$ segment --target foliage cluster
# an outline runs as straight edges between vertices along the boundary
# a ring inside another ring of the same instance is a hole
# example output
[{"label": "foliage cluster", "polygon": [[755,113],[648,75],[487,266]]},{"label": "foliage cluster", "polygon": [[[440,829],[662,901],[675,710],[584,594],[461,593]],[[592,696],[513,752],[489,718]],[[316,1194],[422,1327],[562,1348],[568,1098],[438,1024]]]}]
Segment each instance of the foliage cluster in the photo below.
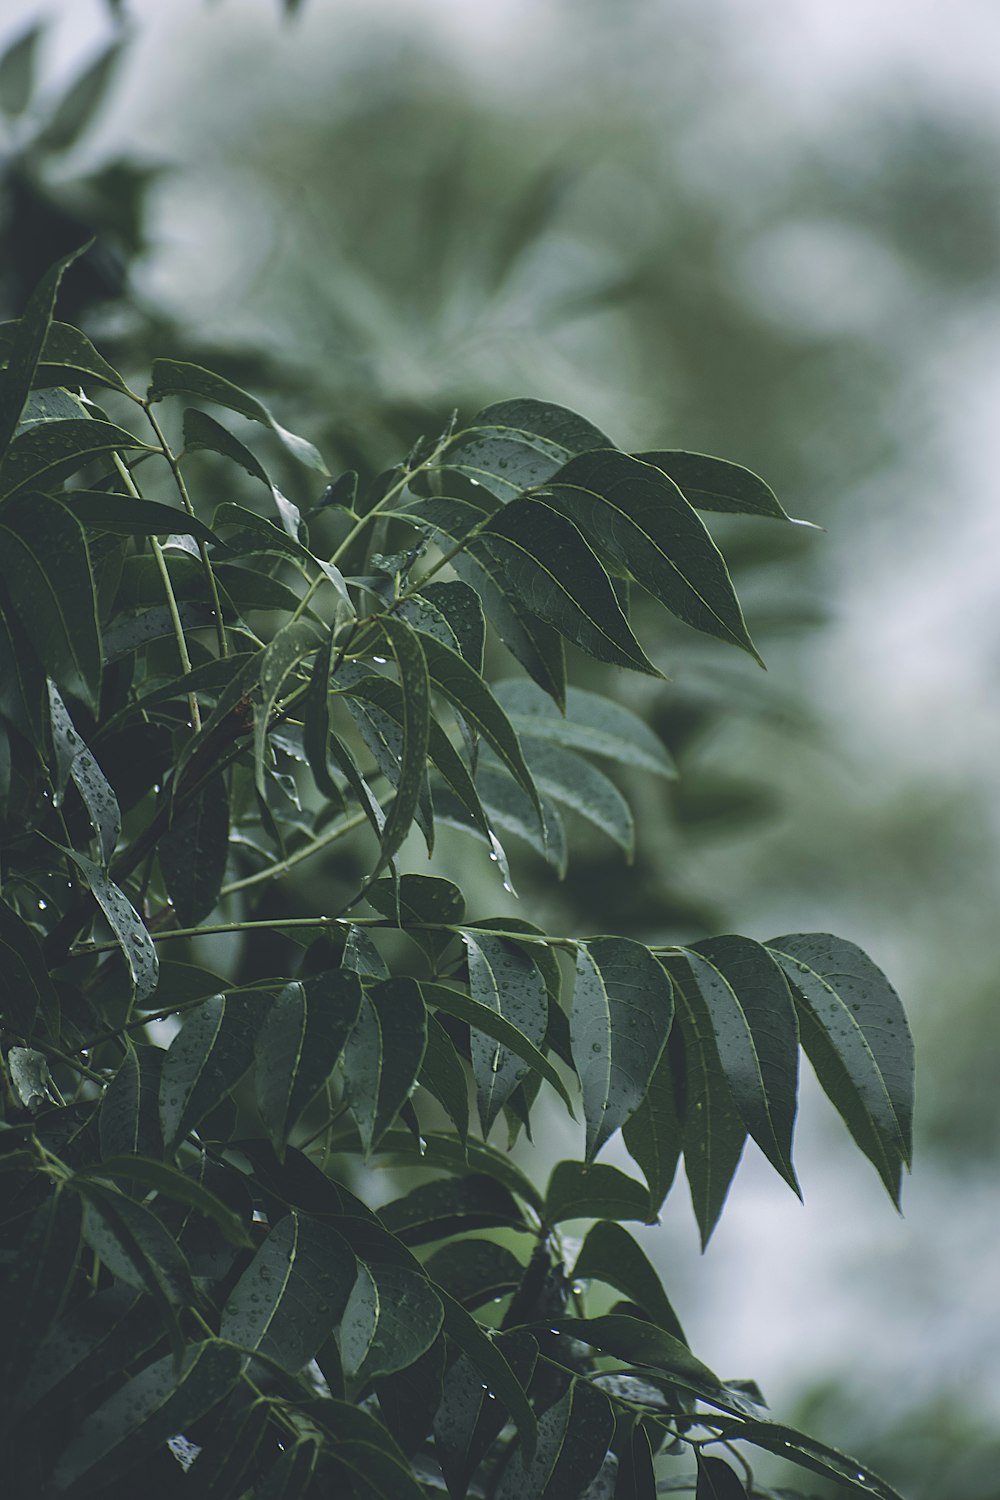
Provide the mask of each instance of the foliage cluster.
[{"label": "foliage cluster", "polygon": [[[659,1482],[704,1497],[765,1496],[735,1442],[780,1454],[858,1494],[892,1497],[891,1489],[854,1461],[771,1420],[752,1382],[723,1382],[693,1354],[657,1274],[625,1223],[654,1223],[682,1159],[703,1243],[713,1231],[748,1136],[796,1192],[792,1152],[800,1047],[895,1202],[911,1150],[912,1048],[898,997],[871,959],[830,934],[788,934],[765,944],[733,935],[667,948],[608,934],[569,939],[508,915],[470,917],[457,883],[406,869],[443,828],[460,830],[509,891],[511,836],[565,869],[568,809],[631,851],[635,830],[626,797],[595,759],[669,779],[674,766],[649,726],[616,701],[568,684],[566,646],[613,667],[661,675],[629,623],[633,595],[653,600],[687,625],[757,656],[725,564],[700,512],[792,524],[767,485],[739,465],[676,450],[626,454],[582,417],[537,400],[504,401],[444,430],[376,477],[330,476],[318,451],[233,382],[187,361],[157,359],[141,395],[53,307],[71,255],[44,275],[21,318],[0,331],[0,770],[3,1057],[4,1422],[14,1481],[24,1493],[129,1495],[141,1462],[169,1494],[266,1496],[647,1498]],[[280,879],[305,859],[368,860],[339,911],[287,910]],[[583,1119],[581,1159],[556,1162],[543,1189],[509,1152],[557,1104]],[[644,1180],[596,1158],[618,1132]],[[213,932],[236,944],[212,969],[200,946]]]}]

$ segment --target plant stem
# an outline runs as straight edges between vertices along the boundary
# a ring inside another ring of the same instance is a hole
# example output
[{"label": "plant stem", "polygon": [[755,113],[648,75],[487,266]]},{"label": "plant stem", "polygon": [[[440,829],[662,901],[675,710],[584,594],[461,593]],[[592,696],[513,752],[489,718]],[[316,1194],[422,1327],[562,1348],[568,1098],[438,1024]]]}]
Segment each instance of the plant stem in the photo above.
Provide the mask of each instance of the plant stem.
[{"label": "plant stem", "polygon": [[363,811],[336,825],[284,859],[254,874],[232,882],[222,887],[219,897],[226,896],[272,879],[280,878],[295,866],[336,841],[341,837],[367,821],[367,816]]}]

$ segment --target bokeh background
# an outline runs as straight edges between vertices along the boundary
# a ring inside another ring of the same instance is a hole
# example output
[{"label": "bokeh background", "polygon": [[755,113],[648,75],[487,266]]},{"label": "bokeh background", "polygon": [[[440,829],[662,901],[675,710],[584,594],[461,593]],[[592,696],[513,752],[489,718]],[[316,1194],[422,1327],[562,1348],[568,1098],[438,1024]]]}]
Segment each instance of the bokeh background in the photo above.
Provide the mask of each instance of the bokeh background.
[{"label": "bokeh background", "polygon": [[[770,671],[680,631],[660,635],[655,656],[671,682],[626,684],[674,751],[684,773],[675,791],[635,781],[641,842],[628,880],[612,847],[574,827],[571,874],[563,885],[528,853],[521,860],[521,901],[567,931],[614,929],[661,941],[735,929],[756,937],[821,927],[859,941],[892,976],[911,1014],[919,1065],[917,1166],[899,1219],[818,1091],[805,1082],[797,1155],[805,1205],[749,1156],[705,1256],[680,1182],[647,1240],[698,1353],[727,1376],[755,1375],[777,1413],[862,1456],[914,1500],[1000,1498],[1000,1145],[997,927],[1000,818],[1000,519],[996,451],[1000,418],[1000,7],[984,0],[478,0],[303,0],[286,15],[281,0],[3,0],[0,52],[35,32],[0,65],[0,317],[16,316],[41,265],[95,231],[100,242],[63,306],[129,369],[142,370],[152,352],[206,360],[276,401],[282,421],[318,440],[332,466],[382,469],[449,414],[519,393],[574,406],[625,446],[698,448],[738,460],[766,476],[789,511],[826,529],[716,526]],[[472,904],[500,911],[504,897],[485,872]],[[600,687],[600,673],[578,659],[576,681]]]}]

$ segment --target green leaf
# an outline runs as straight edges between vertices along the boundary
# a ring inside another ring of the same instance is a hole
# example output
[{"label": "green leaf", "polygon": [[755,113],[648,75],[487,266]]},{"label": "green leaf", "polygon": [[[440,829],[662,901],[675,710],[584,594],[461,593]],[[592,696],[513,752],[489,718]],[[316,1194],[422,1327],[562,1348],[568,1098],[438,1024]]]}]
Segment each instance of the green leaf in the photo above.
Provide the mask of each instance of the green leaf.
[{"label": "green leaf", "polygon": [[685,1169],[691,1192],[692,1203],[704,1250],[717,1222],[745,1144],[746,1130],[735,1109],[729,1085],[720,1060],[710,1019],[704,1009],[690,1004],[684,985],[675,985],[676,1016],[683,1042],[685,1078],[685,1100],[683,1120],[683,1146]]},{"label": "green leaf", "polygon": [[536,784],[541,792],[575,811],[613,840],[623,850],[630,862],[634,852],[635,830],[631,810],[616,786],[605,775],[572,751],[543,739],[534,739],[520,730],[523,751]]},{"label": "green leaf", "polygon": [[75,850],[63,849],[77,867],[102,910],[118,942],[128,967],[136,1005],[142,1005],[157,988],[159,964],[155,946],[140,916],[117,885],[112,882],[101,868]]},{"label": "green leaf", "polygon": [[457,1175],[464,1175],[471,1169],[492,1176],[529,1204],[539,1214],[542,1207],[542,1199],[533,1183],[506,1153],[473,1138],[463,1143],[453,1136],[426,1132],[421,1144],[414,1141],[411,1135],[395,1132],[383,1139],[382,1150],[397,1158],[400,1165],[418,1165],[422,1168],[438,1168]]},{"label": "green leaf", "polygon": [[148,393],[150,401],[157,401],[166,396],[179,394],[192,395],[238,413],[251,420],[268,426],[290,453],[301,462],[325,475],[329,472],[320,454],[313,444],[282,427],[262,403],[228,380],[195,364],[166,359],[156,359],[152,366],[152,384]]},{"label": "green leaf", "polygon": [[185,1257],[159,1217],[147,1207],[93,1179],[78,1175],[72,1179],[72,1187],[84,1200],[83,1234],[90,1247],[113,1275],[128,1285],[149,1293],[160,1303],[186,1305],[195,1301],[195,1291]]},{"label": "green leaf", "polygon": [[57,1491],[71,1489],[81,1477],[88,1476],[88,1487],[94,1492],[162,1446],[172,1436],[187,1429],[218,1405],[232,1390],[240,1376],[242,1361],[239,1351],[212,1338],[187,1349],[179,1373],[173,1355],[167,1355],[124,1383],[98,1408],[84,1418],[56,1463],[54,1480]]},{"label": "green leaf", "polygon": [[4,1332],[0,1364],[0,1387],[4,1391],[4,1411],[22,1381],[35,1346],[58,1316],[73,1283],[81,1236],[81,1208],[78,1198],[64,1191],[51,1192],[20,1231],[17,1251],[5,1267],[0,1303]]},{"label": "green leaf", "polygon": [[623,1137],[627,1149],[642,1171],[649,1188],[651,1211],[658,1212],[672,1185],[682,1148],[682,1126],[677,1094],[677,1083],[674,1076],[673,1043],[671,1039],[663,1050],[641,1104],[623,1126]]},{"label": "green leaf", "polygon": [[164,1061],[159,1100],[160,1119],[166,1148],[171,1151],[237,1084],[252,1063],[257,1018],[252,1007],[239,997],[215,995],[187,1013],[182,1027],[171,1044]]},{"label": "green leaf", "polygon": [[292,530],[284,529],[271,521],[235,503],[226,501],[218,507],[213,518],[213,525],[219,529],[225,526],[238,526],[242,529],[236,538],[231,537],[225,547],[233,554],[268,552],[275,552],[318,567],[335,589],[339,597],[339,606],[346,611],[345,618],[354,618],[355,612],[344,576],[336,566],[319,558],[297,538],[297,523],[292,513],[295,508],[277,491],[273,491],[280,513],[284,521],[292,523]]},{"label": "green leaf", "polygon": [[116,1181],[122,1180],[136,1183],[196,1210],[214,1222],[229,1242],[236,1245],[247,1246],[251,1243],[240,1219],[217,1195],[206,1188],[198,1181],[166,1163],[133,1154],[111,1156],[78,1171],[74,1179],[75,1184],[92,1177]]},{"label": "green leaf", "polygon": [[486,1400],[491,1393],[505,1409],[516,1427],[526,1456],[532,1456],[537,1442],[538,1426],[523,1387],[528,1377],[523,1382],[506,1357],[502,1335],[492,1340],[460,1305],[441,1288],[438,1292],[444,1308],[444,1330],[450,1340],[461,1352],[486,1385]]},{"label": "green leaf", "polygon": [[34,143],[36,151],[40,146],[44,152],[63,152],[70,149],[91,123],[103,102],[124,43],[120,40],[115,40],[97,54],[94,59],[73,82],[47,118],[46,124]]},{"label": "green leaf", "polygon": [[700,1451],[696,1453],[698,1468],[698,1477],[695,1500],[747,1500],[747,1492],[741,1480],[732,1468],[721,1459],[706,1455]]},{"label": "green leaf", "polygon": [[[78,328],[53,320],[48,327],[33,382],[36,387],[76,387],[96,383],[116,390],[134,400],[139,400],[130,391],[120,374],[98,353],[89,339]],[[0,323],[0,366],[9,363],[14,343],[18,335],[19,322]]]},{"label": "green leaf", "polygon": [[220,773],[207,780],[201,790],[185,804],[157,844],[157,851],[168,896],[181,927],[193,927],[207,918],[217,904],[225,873],[229,847],[229,802],[225,780]]},{"label": "green leaf", "polygon": [[10,1030],[25,1037],[32,1035],[38,1011],[43,1015],[49,1035],[57,1036],[59,1031],[59,999],[49,974],[41,946],[33,931],[4,901],[0,900],[0,965],[6,977],[0,998],[0,1012]]},{"label": "green leaf", "polygon": [[[530,956],[518,945],[496,936],[465,930],[462,934],[468,957],[470,991],[473,1000],[504,1017],[537,1049],[544,1040],[548,1023],[548,998],[542,975]],[[483,1136],[487,1137],[498,1114],[528,1070],[520,1054],[498,1043],[495,1038],[476,1028],[471,1033],[471,1061],[477,1088],[477,1103]]]},{"label": "green leaf", "polygon": [[[434,1419],[435,1450],[452,1500],[465,1500],[471,1479],[480,1462],[499,1434],[506,1419],[506,1408],[483,1383],[484,1372],[470,1355],[462,1354],[452,1364],[445,1377],[442,1400]],[[506,1382],[514,1381],[517,1390],[529,1386],[539,1351],[535,1339],[523,1332],[497,1333],[491,1342],[484,1339],[489,1349],[503,1357],[507,1368],[503,1373]]]},{"label": "green leaf", "polygon": [[469,1238],[450,1241],[435,1251],[425,1263],[425,1270],[432,1280],[443,1287],[453,1298],[470,1310],[515,1290],[524,1276],[524,1266],[506,1247],[484,1238]]},{"label": "green leaf", "polygon": [[360,1012],[362,992],[358,976],[347,969],[330,970],[286,986],[271,1005],[256,1037],[256,1092],[261,1118],[280,1161],[284,1154],[287,1139],[302,1112],[329,1079]]},{"label": "green leaf", "polygon": [[94,588],[86,542],[79,524],[60,502],[42,495],[21,495],[0,506],[0,575],[16,613],[48,673],[62,690],[80,699],[96,713],[101,676],[101,655]]},{"label": "green leaf", "polygon": [[359,1391],[371,1381],[407,1368],[429,1349],[440,1333],[444,1317],[441,1300],[425,1276],[406,1267],[385,1262],[361,1264],[343,1316],[340,1334],[340,1342],[345,1375],[354,1383]]},{"label": "green leaf", "polygon": [[419,1084],[436,1099],[452,1121],[461,1140],[466,1140],[469,1126],[468,1086],[465,1072],[447,1032],[433,1014],[427,1014],[427,1043],[418,1078]]},{"label": "green leaf", "polygon": [[486,555],[502,566],[507,592],[583,650],[598,660],[657,676],[662,675],[646,657],[621,610],[608,575],[575,524],[547,503],[537,499],[518,499],[501,509],[468,547],[474,557]]},{"label": "green leaf", "polygon": [[565,714],[560,713],[550,697],[534,683],[523,678],[512,678],[493,683],[493,691],[519,734],[550,741],[567,748],[601,756],[672,779],[677,775],[676,767],[665,745],[639,716],[621,705],[599,694],[572,687],[567,690]]},{"label": "green leaf", "polygon": [[762,516],[785,521],[792,520],[782,508],[768,485],[755,474],[740,465],[708,455],[677,450],[659,450],[637,454],[638,459],[659,469],[683,492],[690,505],[700,510]]},{"label": "green leaf", "polygon": [[532,1462],[526,1462],[522,1452],[516,1452],[505,1469],[495,1494],[499,1500],[574,1500],[583,1493],[602,1467],[615,1430],[615,1414],[605,1395],[586,1380],[576,1378],[570,1384],[564,1396],[541,1415],[538,1424],[538,1441]]},{"label": "green leaf", "polygon": [[425,1353],[405,1369],[379,1380],[376,1386],[381,1417],[402,1449],[410,1456],[417,1452],[431,1432],[435,1413],[440,1405],[446,1361],[445,1339],[440,1335]]},{"label": "green leaf", "polygon": [[570,1025],[573,1058],[581,1084],[587,1129],[586,1159],[591,1162],[603,1145],[642,1104],[673,1021],[672,983],[648,949],[628,938],[598,938],[579,946]]},{"label": "green leaf", "polygon": [[305,700],[303,715],[303,746],[317,789],[324,798],[335,803],[342,802],[340,790],[332,778],[329,762],[330,724],[329,692],[334,644],[334,632],[331,628],[316,655]]},{"label": "green leaf", "polygon": [[404,873],[397,882],[386,880],[377,882],[366,891],[366,898],[373,907],[399,926],[426,954],[431,963],[435,963],[456,937],[455,932],[431,930],[436,926],[453,927],[465,917],[465,899],[458,887],[452,882],[441,878]]},{"label": "green leaf", "polygon": [[545,490],[547,503],[573,520],[600,551],[626,570],[648,592],[685,624],[743,648],[760,661],[751,639],[724,560],[709,532],[677,486],[660,470],[623,453],[605,452],[572,459]]},{"label": "green leaf", "polygon": [[[99,765],[77,731],[55,684],[50,679],[47,683],[52,737],[58,765],[67,765],[86,808],[100,845],[102,866],[107,867],[115,851],[121,831],[121,814],[116,796]],[[66,782],[61,773],[57,781],[59,789]]]},{"label": "green leaf", "polygon": [[[21,414],[32,385],[53,312],[60,284],[66,270],[88,247],[84,246],[59,260],[45,272],[31,294],[25,313],[15,327],[7,355],[7,364],[0,383],[0,453],[4,455],[21,419]],[[0,90],[4,77],[0,72]]]},{"label": "green leaf", "polygon": [[157,451],[124,429],[102,420],[79,418],[43,423],[30,427],[15,437],[0,461],[0,497],[11,497],[26,489],[46,490],[60,483],[97,458],[112,453],[140,449],[148,452]]},{"label": "green leaf", "polygon": [[102,1157],[113,1157],[131,1154],[160,1157],[163,1145],[158,1112],[158,1098],[165,1052],[161,1048],[147,1045],[136,1046],[126,1039],[128,1050],[116,1073],[105,1090],[100,1107],[98,1121]]},{"label": "green leaf", "polygon": [[[683,952],[691,977],[682,979],[689,1006],[702,1009],[714,1035],[719,1060],[743,1123],[773,1166],[797,1194],[801,1196],[791,1159],[792,1137],[797,1101],[798,1061],[798,1028],[792,1001],[782,971],[763,947],[747,938],[730,935],[700,942]],[[667,966],[677,972],[670,959]]]},{"label": "green leaf", "polygon": [[486,1174],[470,1174],[463,1177],[444,1178],[424,1183],[380,1208],[379,1215],[385,1226],[405,1244],[417,1245],[469,1230],[502,1227],[526,1230],[530,1227],[509,1189]]},{"label": "green leaf", "polygon": [[718,1418],[720,1435],[730,1440],[744,1441],[830,1479],[854,1494],[875,1496],[879,1500],[902,1500],[901,1496],[883,1480],[854,1459],[787,1426],[758,1420],[747,1420],[741,1415],[734,1419]]},{"label": "green leaf", "polygon": [[456,435],[442,459],[441,469],[461,474],[479,484],[503,502],[511,499],[526,489],[545,483],[575,453],[614,447],[606,435],[573,412],[555,404],[523,399],[497,403],[482,410],[468,429]]},{"label": "green leaf", "polygon": [[391,646],[398,668],[402,698],[402,749],[396,793],[383,830],[379,860],[375,873],[385,866],[398,851],[413,822],[425,780],[430,731],[430,682],[427,662],[420,637],[406,622],[387,615],[381,619],[380,625]]},{"label": "green leaf", "polygon": [[6,1065],[14,1098],[22,1106],[35,1113],[47,1103],[61,1103],[60,1099],[53,1089],[50,1069],[46,1056],[35,1049],[15,1046],[10,1048],[6,1060]]},{"label": "green leaf", "polygon": [[508,1051],[519,1057],[555,1088],[572,1115],[572,1102],[563,1082],[553,1065],[523,1031],[501,1011],[487,1001],[475,999],[448,985],[423,982],[421,988],[427,1004],[468,1024],[500,1044],[497,1057]]},{"label": "green leaf", "polygon": [[457,649],[475,670],[482,671],[485,636],[485,622],[481,600],[476,591],[460,580],[441,583],[433,582],[423,586],[418,594],[400,604],[397,612],[416,629],[434,636],[452,649]]},{"label": "green leaf", "polygon": [[470,551],[459,552],[452,560],[452,566],[461,579],[480,595],[485,614],[502,642],[538,685],[560,706],[565,702],[566,674],[563,643],[559,632],[509,594],[506,564],[481,548],[474,556]]},{"label": "green leaf", "polygon": [[375,985],[364,997],[360,1015],[344,1049],[343,1068],[347,1095],[366,1155],[376,1147],[408,1097],[419,1072],[426,1043],[426,1013],[418,985],[410,978],[394,978]]},{"label": "green leaf", "polygon": [[320,643],[316,629],[309,621],[293,619],[281,627],[264,651],[260,664],[261,704],[255,705],[254,722],[254,761],[256,786],[262,797],[265,793],[264,760],[266,736],[272,712],[289,676],[304,657],[316,650]]},{"label": "green leaf", "polygon": [[273,1418],[273,1408],[266,1396],[248,1400],[249,1394],[239,1387],[213,1422],[210,1431],[202,1433],[203,1443],[197,1459],[184,1480],[185,1500],[236,1500],[245,1492],[257,1467],[257,1454]]},{"label": "green leaf", "polygon": [[900,1163],[909,1165],[912,1153],[913,1043],[899,998],[881,970],[857,946],[827,933],[785,935],[766,945],[789,980],[796,1000],[803,1045],[819,1080],[864,1154],[873,1162],[894,1202],[899,1205]]},{"label": "green leaf", "polygon": [[5,50],[0,60],[0,108],[11,119],[21,115],[30,101],[33,92],[35,73],[35,61],[38,44],[44,32],[43,23],[35,23],[19,34]]},{"label": "green leaf", "polygon": [[572,1281],[597,1279],[613,1287],[642,1309],[656,1324],[682,1342],[687,1342],[682,1328],[655,1269],[632,1236],[617,1223],[603,1221],[594,1225],[585,1238],[571,1276]]},{"label": "green leaf", "polygon": [[544,1223],[551,1225],[571,1219],[593,1218],[655,1222],[655,1215],[651,1207],[648,1191],[640,1184],[615,1168],[600,1163],[588,1165],[574,1161],[561,1161],[553,1168],[548,1185],[543,1212]]},{"label": "green leaf", "polygon": [[218,546],[222,545],[214,531],[181,508],[156,501],[140,500],[133,497],[105,491],[71,490],[62,495],[61,501],[82,525],[93,530],[124,536],[152,536],[175,535],[190,536],[199,541]]},{"label": "green leaf", "polygon": [[320,1442],[318,1438],[309,1437],[297,1440],[285,1449],[266,1475],[255,1483],[253,1488],[254,1500],[297,1500],[307,1494],[320,1454]]},{"label": "green leaf", "polygon": [[358,1269],[354,1254],[342,1236],[330,1226],[308,1215],[293,1212],[276,1223],[229,1295],[221,1314],[220,1335],[245,1349],[259,1352],[293,1374],[302,1369],[314,1356],[341,1319]]},{"label": "green leaf", "polygon": [[[377,1447],[374,1443],[338,1439],[328,1455],[340,1479],[346,1477],[350,1489],[345,1492],[360,1500],[425,1500],[426,1492],[417,1482],[409,1465],[385,1450],[385,1438],[381,1438]],[[345,1493],[339,1483],[335,1494]]]},{"label": "green leaf", "polygon": [[590,1319],[559,1318],[559,1332],[567,1336],[578,1339],[614,1357],[632,1364],[648,1366],[662,1374],[693,1380],[714,1391],[722,1391],[722,1385],[717,1376],[695,1357],[684,1342],[654,1324],[624,1314],[609,1314]]},{"label": "green leaf", "polygon": [[14,1400],[11,1415],[30,1410],[67,1382],[70,1391],[90,1390],[105,1370],[129,1367],[162,1338],[162,1329],[149,1299],[125,1286],[115,1285],[72,1303],[40,1342]]}]

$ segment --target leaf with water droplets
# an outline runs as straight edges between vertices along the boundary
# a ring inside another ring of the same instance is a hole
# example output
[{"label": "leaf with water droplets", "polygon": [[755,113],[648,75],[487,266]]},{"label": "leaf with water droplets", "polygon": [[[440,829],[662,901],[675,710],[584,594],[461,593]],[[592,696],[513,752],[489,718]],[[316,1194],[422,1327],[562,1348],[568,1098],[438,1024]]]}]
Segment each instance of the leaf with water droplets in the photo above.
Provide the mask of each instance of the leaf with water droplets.
[{"label": "leaf with water droplets", "polygon": [[360,1010],[362,993],[359,977],[348,968],[323,972],[286,986],[270,1006],[256,1037],[256,1095],[261,1118],[279,1158],[283,1158],[288,1137],[299,1116],[331,1076]]},{"label": "leaf with water droplets", "polygon": [[425,1276],[405,1266],[378,1261],[360,1265],[358,1277],[343,1315],[340,1339],[345,1374],[359,1391],[372,1380],[394,1373],[411,1365],[432,1346],[441,1329],[444,1315],[441,1301]]},{"label": "leaf with water droplets", "polygon": [[[544,1041],[548,1023],[548,1004],[546,987],[538,967],[522,947],[501,937],[467,930],[462,933],[468,956],[470,990],[472,999],[509,1020],[537,1049]],[[474,1029],[471,1036],[471,1061],[476,1084],[479,1115],[484,1138],[488,1135],[499,1112],[528,1071],[522,1058],[479,1029]]]},{"label": "leaf with water droplets", "polygon": [[93,755],[74,726],[72,719],[54,683],[47,680],[53,743],[57,760],[67,766],[86,808],[100,845],[102,865],[106,868],[114,854],[121,831],[121,815],[116,795]]},{"label": "leaf with water droplets", "polygon": [[0,1002],[0,1011],[11,1031],[26,1037],[32,1033],[38,1011],[42,1013],[51,1036],[57,1036],[59,1027],[59,999],[49,973],[41,946],[34,932],[6,902],[0,900],[0,959],[6,978]]},{"label": "leaf with water droplets", "polygon": [[575,1161],[560,1161],[554,1168],[548,1184],[542,1217],[545,1223],[551,1225],[571,1219],[584,1218],[654,1222],[655,1214],[651,1207],[648,1192],[643,1185],[611,1166],[599,1163],[589,1165]]},{"label": "leaf with water droplets", "polygon": [[596,1279],[614,1288],[639,1307],[660,1327],[686,1344],[685,1335],[655,1269],[633,1237],[617,1223],[602,1220],[593,1226],[583,1243],[571,1276],[572,1281]]},{"label": "leaf with water droplets", "polygon": [[66,848],[65,852],[78,868],[112,928],[126,961],[131,978],[135,1002],[141,1005],[157,988],[159,965],[155,946],[140,916],[116,884],[112,882],[101,868],[77,851]]},{"label": "leaf with water droplets", "polygon": [[364,996],[359,1016],[345,1046],[342,1063],[346,1092],[366,1154],[372,1151],[393,1122],[416,1081],[426,1045],[426,1013],[418,985],[410,978],[391,978],[375,985]]},{"label": "leaf with water droplets", "polygon": [[248,1070],[253,1060],[254,1038],[259,1019],[256,1006],[241,997],[214,995],[189,1011],[164,1060],[159,1099],[160,1117],[166,1148],[171,1151],[224,1098]]}]

